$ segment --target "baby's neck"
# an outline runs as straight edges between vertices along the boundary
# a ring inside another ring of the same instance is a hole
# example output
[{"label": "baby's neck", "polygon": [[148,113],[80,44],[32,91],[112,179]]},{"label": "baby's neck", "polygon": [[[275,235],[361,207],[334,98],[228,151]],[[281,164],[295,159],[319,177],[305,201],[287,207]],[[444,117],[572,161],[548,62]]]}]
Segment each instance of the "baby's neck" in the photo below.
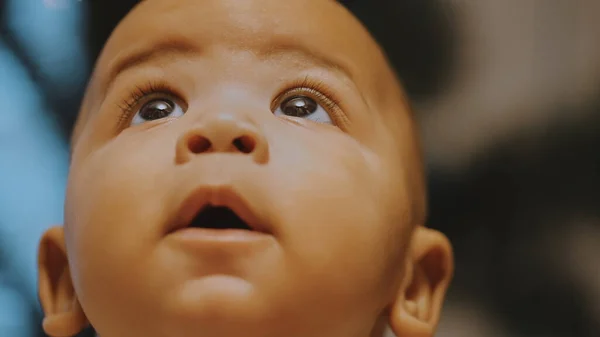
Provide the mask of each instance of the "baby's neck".
[{"label": "baby's neck", "polygon": [[[382,321],[377,324],[377,326],[373,331],[369,337],[395,337],[395,336],[389,327],[389,325],[384,321]],[[100,337],[100,335],[98,334],[93,334],[95,335],[91,337]]]},{"label": "baby's neck", "polygon": [[[383,332],[375,333],[375,332],[369,337],[395,337],[393,333],[388,329],[384,329],[384,331]],[[92,337],[100,337],[100,335],[96,334],[96,335]]]}]

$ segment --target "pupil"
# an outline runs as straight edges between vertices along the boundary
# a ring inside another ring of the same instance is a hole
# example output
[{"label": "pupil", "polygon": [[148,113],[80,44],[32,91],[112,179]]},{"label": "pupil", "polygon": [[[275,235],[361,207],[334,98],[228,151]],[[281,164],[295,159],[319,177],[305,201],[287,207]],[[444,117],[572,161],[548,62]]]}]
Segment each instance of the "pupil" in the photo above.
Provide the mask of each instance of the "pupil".
[{"label": "pupil", "polygon": [[147,103],[140,112],[141,117],[146,120],[153,120],[167,117],[171,114],[174,108],[173,104],[169,101],[163,100],[158,100]]},{"label": "pupil", "polygon": [[286,115],[294,117],[305,117],[313,113],[317,110],[317,103],[312,99],[308,97],[300,96],[295,96],[297,97],[292,97],[284,102],[282,105],[282,110]]}]

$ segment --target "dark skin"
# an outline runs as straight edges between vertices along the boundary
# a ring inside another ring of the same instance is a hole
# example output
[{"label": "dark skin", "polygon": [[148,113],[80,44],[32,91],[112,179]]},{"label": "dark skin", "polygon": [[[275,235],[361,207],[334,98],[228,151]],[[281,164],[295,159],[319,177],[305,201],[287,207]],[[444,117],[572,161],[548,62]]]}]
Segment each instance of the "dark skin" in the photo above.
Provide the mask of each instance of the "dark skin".
[{"label": "dark skin", "polygon": [[[42,240],[40,251],[40,296],[45,313],[44,330],[51,336],[71,336],[91,323],[102,337],[139,336],[379,336],[387,323],[398,336],[433,336],[444,298],[453,271],[451,246],[442,234],[424,227],[425,201],[422,167],[413,120],[399,85],[375,41],[339,3],[323,0],[280,1],[274,0],[147,0],[137,7],[114,32],[101,55],[83,105],[75,133],[71,170],[65,210],[66,226],[50,229]],[[195,216],[208,207],[225,207],[240,218],[248,229],[191,227]]]}]

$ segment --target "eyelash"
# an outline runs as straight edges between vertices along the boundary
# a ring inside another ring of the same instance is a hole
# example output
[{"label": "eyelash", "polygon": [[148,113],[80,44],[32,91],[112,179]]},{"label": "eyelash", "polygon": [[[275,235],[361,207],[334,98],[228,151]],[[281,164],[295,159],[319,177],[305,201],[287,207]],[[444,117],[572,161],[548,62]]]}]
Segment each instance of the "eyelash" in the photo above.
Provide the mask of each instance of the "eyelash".
[{"label": "eyelash", "polygon": [[[273,101],[271,105],[272,111],[279,104],[288,98],[303,92],[307,92],[321,103],[329,111],[333,114],[336,114],[336,110],[340,108],[340,101],[332,90],[323,82],[318,80],[312,79],[307,76],[303,79],[299,80],[293,82],[282,90],[283,94],[278,95]],[[122,113],[119,119],[119,126],[122,127],[131,117],[135,112],[136,109],[144,99],[151,95],[163,95],[173,97],[179,97],[174,89],[168,85],[162,82],[150,82],[143,86],[137,86],[126,100],[122,101],[118,106]],[[330,117],[336,120],[336,115]]]},{"label": "eyelash", "polygon": [[286,99],[302,92],[307,92],[321,103],[326,109],[332,113],[336,113],[336,109],[339,109],[341,103],[336,94],[332,91],[328,85],[321,81],[314,79],[312,79],[307,76],[303,79],[299,80],[293,82],[282,90],[279,91],[284,94],[281,94],[272,102],[271,107],[272,110],[280,104]]},{"label": "eyelash", "polygon": [[132,116],[135,112],[136,109],[144,99],[151,95],[161,95],[178,97],[175,90],[163,82],[150,82],[143,86],[137,86],[126,100],[122,101],[118,106],[122,113],[119,119],[119,126],[123,126]]}]

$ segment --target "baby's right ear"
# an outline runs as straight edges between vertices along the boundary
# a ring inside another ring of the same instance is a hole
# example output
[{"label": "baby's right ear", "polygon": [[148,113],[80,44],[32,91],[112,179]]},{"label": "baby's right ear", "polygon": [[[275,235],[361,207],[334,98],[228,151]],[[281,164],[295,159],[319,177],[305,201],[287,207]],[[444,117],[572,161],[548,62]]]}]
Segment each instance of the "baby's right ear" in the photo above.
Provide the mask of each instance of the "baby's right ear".
[{"label": "baby's right ear", "polygon": [[39,296],[44,313],[43,328],[46,334],[52,337],[68,337],[76,335],[88,326],[88,322],[74,290],[72,282],[67,258],[63,227],[54,227],[45,232],[40,242],[38,258],[38,286]]}]

